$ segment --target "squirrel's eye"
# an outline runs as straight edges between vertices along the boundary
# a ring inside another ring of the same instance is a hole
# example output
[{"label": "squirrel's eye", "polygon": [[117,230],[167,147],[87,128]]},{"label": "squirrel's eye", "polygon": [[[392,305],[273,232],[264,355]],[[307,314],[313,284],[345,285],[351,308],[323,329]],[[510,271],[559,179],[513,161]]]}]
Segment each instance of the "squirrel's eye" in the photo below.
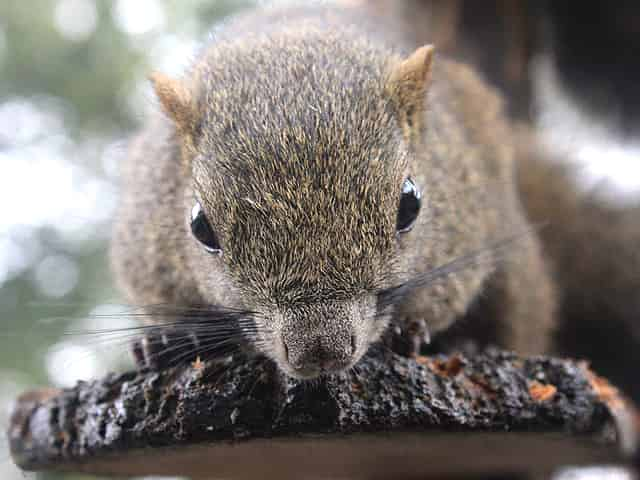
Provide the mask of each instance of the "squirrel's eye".
[{"label": "squirrel's eye", "polygon": [[195,238],[204,245],[205,249],[210,253],[221,254],[222,250],[218,240],[204,212],[200,203],[197,201],[191,211],[191,230]]},{"label": "squirrel's eye", "polygon": [[419,213],[421,205],[421,195],[414,182],[408,177],[404,182],[402,186],[399,208],[397,216],[396,231],[399,233],[404,233],[409,231],[413,226]]}]

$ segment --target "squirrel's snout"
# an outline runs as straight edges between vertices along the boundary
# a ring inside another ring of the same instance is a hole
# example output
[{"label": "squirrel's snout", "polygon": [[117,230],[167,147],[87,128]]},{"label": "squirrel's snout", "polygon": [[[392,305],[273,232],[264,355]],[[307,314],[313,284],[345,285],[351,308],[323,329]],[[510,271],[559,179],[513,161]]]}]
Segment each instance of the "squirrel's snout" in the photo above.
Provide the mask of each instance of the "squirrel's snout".
[{"label": "squirrel's snout", "polygon": [[323,375],[336,373],[351,368],[368,348],[370,330],[372,324],[370,304],[374,302],[374,298],[364,297],[356,299],[340,301],[326,301],[301,305],[286,310],[274,322],[278,334],[275,347],[271,351],[279,366],[284,372],[295,378],[310,379]]},{"label": "squirrel's snout", "polygon": [[352,366],[356,359],[357,345],[357,337],[353,334],[339,337],[317,336],[313,338],[282,338],[284,354],[288,369],[292,375],[301,378],[312,378],[324,374],[336,373]]}]

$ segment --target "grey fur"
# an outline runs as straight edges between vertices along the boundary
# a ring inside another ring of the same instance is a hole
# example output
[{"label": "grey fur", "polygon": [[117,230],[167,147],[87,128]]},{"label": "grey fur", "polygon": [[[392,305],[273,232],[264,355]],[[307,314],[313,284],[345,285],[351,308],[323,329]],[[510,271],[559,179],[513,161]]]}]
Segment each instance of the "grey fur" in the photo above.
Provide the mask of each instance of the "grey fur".
[{"label": "grey fur", "polygon": [[[468,68],[437,57],[427,95],[416,111],[406,112],[399,91],[390,83],[394,69],[411,52],[400,40],[376,33],[376,21],[336,10],[300,9],[291,11],[249,14],[232,21],[201,54],[183,82],[191,91],[196,122],[180,130],[162,116],[153,119],[134,143],[128,156],[122,206],[115,231],[112,256],[116,275],[129,300],[136,304],[168,303],[178,305],[220,304],[254,311],[260,328],[259,350],[273,358],[289,375],[306,378],[352,366],[381,335],[391,321],[404,325],[423,319],[432,333],[446,329],[484,295],[499,303],[495,342],[527,352],[545,349],[554,304],[535,237],[529,237],[508,262],[480,262],[416,292],[390,314],[376,311],[377,292],[495,241],[528,228],[515,191],[510,133],[504,122],[500,100]],[[423,209],[411,233],[396,235],[395,224],[401,184],[410,175],[423,193]],[[224,249],[221,257],[209,255],[188,231],[188,212],[199,199]]]}]

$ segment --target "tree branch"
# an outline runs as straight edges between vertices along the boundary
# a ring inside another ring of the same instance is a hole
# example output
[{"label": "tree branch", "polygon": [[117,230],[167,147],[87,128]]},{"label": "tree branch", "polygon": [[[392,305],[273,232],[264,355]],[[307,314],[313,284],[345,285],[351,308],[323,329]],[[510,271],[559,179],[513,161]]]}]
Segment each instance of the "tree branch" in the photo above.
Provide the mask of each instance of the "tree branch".
[{"label": "tree branch", "polygon": [[432,475],[469,473],[545,471],[557,465],[623,461],[636,450],[638,415],[605,381],[595,376],[584,364],[545,357],[525,358],[493,349],[470,359],[459,356],[408,359],[380,351],[371,352],[352,372],[309,384],[283,378],[267,360],[236,359],[226,365],[204,362],[157,372],[136,372],[110,376],[66,390],[44,390],[24,394],[16,403],[9,432],[12,455],[16,463],[25,470],[51,470],[121,475],[185,475],[196,478],[304,478],[327,477],[360,478],[421,478]]}]

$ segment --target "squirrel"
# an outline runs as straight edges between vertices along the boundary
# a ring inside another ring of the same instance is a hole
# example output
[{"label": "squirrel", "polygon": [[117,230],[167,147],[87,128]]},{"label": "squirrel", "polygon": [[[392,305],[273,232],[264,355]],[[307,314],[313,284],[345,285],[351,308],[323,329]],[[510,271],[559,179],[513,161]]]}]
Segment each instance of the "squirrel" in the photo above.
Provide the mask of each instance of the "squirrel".
[{"label": "squirrel", "polygon": [[122,201],[113,234],[111,257],[115,276],[128,301],[147,308],[151,336],[133,346],[137,361],[143,365],[160,365],[169,357],[194,358],[213,351],[232,329],[227,320],[244,332],[248,349],[271,358],[283,373],[306,380],[352,368],[371,346],[390,334],[402,339],[391,344],[405,354],[416,354],[453,331],[480,344],[491,343],[529,355],[550,350],[555,314],[555,293],[537,234],[524,212],[516,181],[514,135],[504,116],[500,96],[467,66],[436,55],[432,45],[415,48],[381,21],[358,10],[317,7],[266,10],[243,14],[228,22],[201,51],[181,80],[157,73],[150,76],[161,108],[132,143],[123,170]]}]

